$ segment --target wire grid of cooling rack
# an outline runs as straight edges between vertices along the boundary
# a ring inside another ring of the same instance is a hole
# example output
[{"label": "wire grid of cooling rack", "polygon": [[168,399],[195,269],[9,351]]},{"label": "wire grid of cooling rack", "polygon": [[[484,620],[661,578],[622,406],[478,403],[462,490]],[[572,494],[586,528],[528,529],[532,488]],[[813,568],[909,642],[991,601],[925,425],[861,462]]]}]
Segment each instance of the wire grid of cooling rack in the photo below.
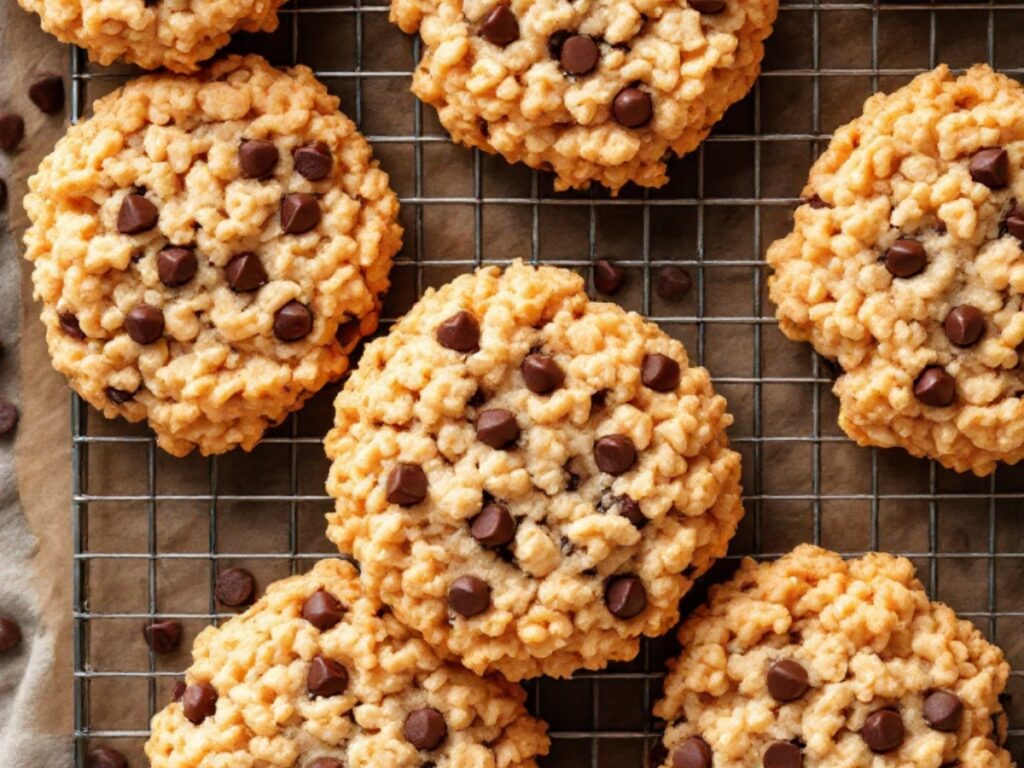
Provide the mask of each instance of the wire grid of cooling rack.
[{"label": "wire grid of cooling rack", "polygon": [[[628,270],[630,282],[619,300],[685,341],[696,361],[707,364],[737,417],[732,439],[744,457],[747,516],[728,556],[703,582],[725,576],[744,553],[770,558],[807,539],[850,555],[879,547],[911,556],[932,596],[946,600],[1006,649],[1014,670],[1005,703],[1012,718],[1008,744],[1016,760],[1024,759],[1021,700],[1024,696],[1024,589],[1024,524],[1016,520],[1024,493],[1024,470],[1003,469],[987,479],[965,478],[897,452],[855,449],[837,430],[828,364],[808,349],[781,339],[765,296],[764,248],[784,229],[809,166],[837,125],[857,113],[866,94],[890,88],[944,59],[957,67],[984,60],[1011,74],[1024,73],[1022,3],[783,2],[761,80],[698,152],[672,163],[672,181],[663,190],[553,194],[549,177],[450,145],[430,111],[404,95],[420,47],[387,25],[387,6],[337,0],[300,0],[283,9],[281,30],[272,36],[244,36],[234,47],[263,52],[276,64],[307,63],[342,99],[344,109],[369,137],[402,198],[406,244],[395,268],[383,329],[426,287],[479,265],[519,255],[589,273],[593,260],[610,257]],[[316,521],[329,503],[321,487],[303,478],[328,424],[334,388],[269,435],[260,449],[274,452],[273,473],[251,472],[256,455],[191,460],[189,483],[174,487],[178,465],[159,451],[146,431],[102,419],[73,397],[74,679],[76,761],[97,744],[113,744],[139,765],[147,724],[189,661],[184,653],[168,661],[145,650],[138,636],[141,622],[156,615],[201,625],[227,617],[212,596],[218,567],[274,565],[260,582],[305,569],[316,559],[334,554],[323,535],[303,532],[308,511]],[[531,710],[550,722],[554,748],[544,766],[641,764],[660,727],[649,714],[673,640],[646,641],[638,660],[564,681],[528,682]],[[72,118],[78,119],[94,96],[124,79],[125,73],[92,68],[79,50],[71,50]],[[658,267],[680,263],[694,276],[693,289],[681,305],[669,305],[651,291]],[[265,547],[224,531],[262,503],[283,535]],[[185,523],[201,541],[177,549],[164,543],[163,525],[180,514],[176,505],[189,506]],[[179,584],[202,581],[203,604],[180,607],[161,590],[163,581]],[[140,536],[114,552],[105,539],[110,530],[135,526]],[[376,119],[388,109],[410,119],[404,127]],[[111,576],[134,585],[123,592],[108,585]],[[703,586],[685,600],[692,607],[704,592]],[[141,656],[122,649],[142,646]]]}]

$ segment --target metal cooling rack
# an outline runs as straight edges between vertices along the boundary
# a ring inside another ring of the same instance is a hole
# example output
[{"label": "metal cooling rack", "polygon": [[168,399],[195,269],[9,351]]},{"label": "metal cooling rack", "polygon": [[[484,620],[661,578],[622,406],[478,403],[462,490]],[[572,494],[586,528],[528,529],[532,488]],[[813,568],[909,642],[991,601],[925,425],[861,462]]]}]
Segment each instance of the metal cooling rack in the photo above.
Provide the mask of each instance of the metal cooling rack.
[{"label": "metal cooling rack", "polygon": [[[553,194],[549,177],[449,144],[432,113],[406,93],[420,46],[387,24],[387,7],[350,0],[296,0],[282,11],[282,26],[275,35],[242,36],[232,48],[259,51],[278,64],[312,65],[372,142],[402,199],[407,244],[393,271],[384,329],[424,290],[483,263],[518,255],[588,273],[593,260],[609,257],[628,269],[629,285],[615,300],[650,317],[684,342],[697,362],[708,365],[737,420],[731,436],[744,457],[747,515],[729,553],[685,603],[697,604],[708,582],[727,575],[743,554],[773,557],[806,540],[849,554],[880,548],[910,556],[932,596],[946,601],[1004,647],[1014,669],[1006,702],[1011,718],[1009,748],[1024,762],[1024,518],[1024,468],[1002,469],[986,480],[959,476],[896,451],[858,450],[838,431],[828,367],[808,349],[781,338],[765,295],[764,249],[783,232],[809,168],[833,129],[859,112],[863,98],[880,88],[890,90],[943,60],[956,68],[984,60],[1009,74],[1024,74],[1024,3],[784,2],[762,75],[749,98],[735,106],[700,150],[672,164],[671,181],[663,190]],[[73,397],[74,679],[76,765],[98,744],[113,744],[140,766],[147,725],[188,663],[187,647],[200,627],[223,618],[211,593],[218,568],[245,564],[263,585],[335,554],[323,535],[325,461],[318,445],[330,422],[334,386],[273,432],[253,454],[175,461],[158,450],[147,431],[99,416]],[[551,724],[553,751],[544,766],[640,766],[660,727],[649,714],[674,643],[671,637],[645,642],[638,660],[564,681],[529,682],[531,710]],[[93,98],[124,80],[126,72],[92,68],[79,50],[70,51],[72,119],[80,118]],[[180,619],[186,624],[185,650],[170,658],[152,656],[141,641],[140,624],[155,616]],[[651,291],[658,266],[681,263],[695,279],[689,297],[671,306]],[[267,543],[245,536],[251,514],[281,534]],[[177,599],[196,580],[210,582],[199,601]],[[241,472],[260,480],[239,486]]]}]

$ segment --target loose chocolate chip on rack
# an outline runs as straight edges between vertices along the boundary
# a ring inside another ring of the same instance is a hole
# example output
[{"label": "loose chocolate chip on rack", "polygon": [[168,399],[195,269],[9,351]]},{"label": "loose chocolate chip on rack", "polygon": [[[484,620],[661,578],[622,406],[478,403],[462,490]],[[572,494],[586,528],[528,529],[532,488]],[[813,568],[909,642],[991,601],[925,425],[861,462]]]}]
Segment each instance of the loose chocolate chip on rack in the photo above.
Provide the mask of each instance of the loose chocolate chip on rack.
[{"label": "loose chocolate chip on rack", "polygon": [[460,311],[441,323],[438,327],[436,334],[438,342],[444,347],[461,352],[476,351],[479,347],[480,329],[476,319],[469,312]]},{"label": "loose chocolate chip on rack", "polygon": [[282,199],[280,210],[281,223],[283,231],[290,234],[302,234],[315,228],[321,219],[321,211],[315,195],[307,193],[292,193]]},{"label": "loose chocolate chip on rack", "polygon": [[624,435],[618,434],[599,438],[594,444],[594,456],[596,464],[601,471],[614,475],[620,475],[628,471],[636,461],[636,449],[631,439]]},{"label": "loose chocolate chip on rack", "polygon": [[624,619],[628,619],[637,615],[646,607],[647,597],[645,588],[639,578],[631,575],[616,576],[608,581],[605,591],[605,602],[608,609],[614,616]]},{"label": "loose chocolate chip on rack", "polygon": [[8,617],[0,615],[0,653],[5,653],[9,651],[20,644],[22,636],[19,625],[12,619]]},{"label": "loose chocolate chip on rack", "polygon": [[184,715],[193,725],[198,725],[215,713],[218,696],[216,689],[207,683],[188,685],[181,699]]},{"label": "loose chocolate chip on rack", "polygon": [[190,281],[194,276],[197,270],[197,259],[194,252],[191,248],[168,246],[159,251],[157,255],[157,263],[158,277],[163,284],[169,287],[178,287]]},{"label": "loose chocolate chip on rack", "polygon": [[345,667],[335,660],[327,658],[321,655],[317,655],[311,661],[307,676],[307,690],[313,697],[328,697],[343,694],[348,685],[349,676]]},{"label": "loose chocolate chip on rack", "polygon": [[795,700],[803,696],[809,688],[809,679],[808,674],[804,666],[798,662],[791,659],[785,659],[774,662],[769,668],[766,676],[769,693],[776,701],[787,702]]},{"label": "loose chocolate chip on rack", "polygon": [[923,705],[923,714],[926,721],[933,729],[944,732],[956,731],[962,722],[963,712],[963,703],[957,695],[947,691],[939,690],[926,695]]},{"label": "loose chocolate chip on rack", "polygon": [[1007,231],[1012,235],[1018,239],[1024,241],[1024,206],[1017,204],[1010,212],[1004,221]]},{"label": "loose chocolate chip on rack", "polygon": [[5,398],[0,398],[0,436],[9,434],[16,428],[19,418],[19,412],[16,406],[11,402]]},{"label": "loose chocolate chip on rack", "polygon": [[219,573],[215,585],[215,597],[226,606],[236,607],[245,605],[252,601],[256,587],[255,580],[251,573],[241,568],[231,568]]},{"label": "loose chocolate chip on rack", "polygon": [[143,626],[143,635],[149,647],[157,654],[167,654],[179,646],[182,634],[182,626],[180,622],[171,620],[155,621]]},{"label": "loose chocolate chip on rack", "polygon": [[448,605],[455,612],[462,616],[469,618],[477,615],[487,610],[490,605],[490,588],[485,582],[473,575],[465,575],[455,580],[450,587],[448,594]]},{"label": "loose chocolate chip on rack", "polygon": [[447,727],[443,716],[438,710],[431,708],[423,708],[412,712],[407,716],[403,728],[403,732],[407,741],[419,750],[427,751],[436,748],[444,739],[447,733]]},{"label": "loose chocolate chip on rack", "polygon": [[476,424],[476,435],[479,440],[492,448],[501,449],[511,446],[519,438],[520,430],[515,417],[510,411],[503,409],[491,409],[479,413]]},{"label": "loose chocolate chip on rack", "polygon": [[344,615],[346,609],[336,598],[325,590],[320,589],[305,600],[302,609],[302,617],[321,631],[327,631],[340,622]]},{"label": "loose chocolate chip on rack", "polygon": [[188,685],[182,680],[176,682],[171,695],[171,701],[175,703],[181,700]]},{"label": "loose chocolate chip on rack", "polygon": [[944,324],[945,333],[952,344],[962,347],[968,347],[977,342],[983,334],[985,326],[983,313],[977,308],[971,305],[961,305],[952,309],[945,319]]},{"label": "loose chocolate chip on rack", "polygon": [[900,746],[904,738],[904,726],[898,713],[889,709],[884,709],[875,712],[868,716],[860,732],[861,736],[869,748],[876,753],[885,753],[893,750]]},{"label": "loose chocolate chip on rack", "polygon": [[680,381],[680,366],[676,361],[666,355],[658,354],[647,354],[643,359],[641,369],[641,379],[644,386],[659,392],[667,392],[676,389]]},{"label": "loose chocolate chip on rack", "polygon": [[607,295],[612,295],[618,292],[622,287],[626,279],[626,274],[624,270],[612,262],[603,259],[598,261],[594,264],[593,277],[594,287],[601,293]]},{"label": "loose chocolate chip on rack", "polygon": [[489,42],[502,47],[506,46],[519,38],[519,27],[518,22],[514,14],[506,4],[499,4],[486,14],[480,26],[480,35]]},{"label": "loose chocolate chip on rack", "polygon": [[886,252],[884,262],[887,269],[894,277],[908,278],[920,273],[925,267],[927,263],[927,257],[924,247],[920,242],[910,239],[897,239]]},{"label": "loose chocolate chip on rack", "polygon": [[117,228],[120,233],[132,235],[150,230],[157,224],[159,213],[156,205],[142,195],[133,193],[126,196],[122,202],[117,219]]},{"label": "loose chocolate chip on rack", "polygon": [[936,407],[943,407],[951,404],[955,395],[955,379],[941,367],[931,366],[924,369],[914,384],[913,390],[916,398],[925,405]]},{"label": "loose chocolate chip on rack", "polygon": [[255,179],[263,178],[271,174],[279,159],[279,151],[272,141],[261,139],[244,140],[239,149],[239,160],[242,172],[246,178]]},{"label": "loose chocolate chip on rack", "polygon": [[360,336],[361,321],[357,318],[339,324],[335,333],[335,337],[339,343],[343,348],[347,348],[354,344]]},{"label": "loose chocolate chip on rack", "polygon": [[326,144],[322,142],[316,142],[296,149],[293,153],[293,159],[295,170],[306,179],[312,181],[322,180],[330,173],[333,163],[332,155]]},{"label": "loose chocolate chip on rack", "polygon": [[979,151],[972,156],[968,166],[973,180],[992,189],[1000,189],[1006,187],[1009,181],[1009,160],[1007,150],[1000,148],[987,148]]},{"label": "loose chocolate chip on rack", "polygon": [[125,325],[128,335],[137,343],[145,345],[155,342],[163,333],[165,325],[164,315],[160,309],[144,303],[140,303],[134,306],[127,314],[125,318]]},{"label": "loose chocolate chip on rack", "polygon": [[794,744],[786,741],[774,741],[765,751],[763,757],[763,768],[800,768],[803,764],[803,754],[800,748]]},{"label": "loose chocolate chip on rack", "polygon": [[81,340],[85,339],[86,335],[81,329],[78,319],[73,313],[66,311],[58,312],[58,318],[59,324],[64,333],[74,338]]},{"label": "loose chocolate chip on rack", "polygon": [[65,93],[63,80],[61,75],[50,73],[42,76],[31,84],[28,91],[29,98],[42,112],[50,114],[62,110],[65,102]]},{"label": "loose chocolate chip on rack", "polygon": [[21,116],[12,112],[0,112],[0,148],[9,152],[14,150],[20,143],[24,136],[24,122]]},{"label": "loose chocolate chip on rack", "polygon": [[386,494],[388,502],[402,506],[412,506],[419,503],[426,497],[428,481],[425,473],[419,465],[407,463],[399,463],[389,473],[386,484]]},{"label": "loose chocolate chip on rack", "polygon": [[273,329],[275,336],[282,341],[291,342],[300,340],[308,335],[313,329],[313,314],[307,306],[296,300],[292,300],[280,308],[275,314]]},{"label": "loose chocolate chip on rack", "polygon": [[470,532],[474,539],[482,545],[488,547],[500,547],[508,544],[513,540],[516,530],[516,521],[504,505],[496,503],[488,503],[482,510],[471,522]]},{"label": "loose chocolate chip on rack", "polygon": [[638,88],[630,86],[625,88],[618,92],[613,101],[612,109],[615,120],[627,128],[637,128],[642,126],[650,120],[653,112],[653,105],[650,95]]},{"label": "loose chocolate chip on rack", "polygon": [[114,749],[107,747],[99,747],[89,752],[86,762],[87,768],[127,768],[127,761],[125,756],[120,752]]},{"label": "loose chocolate chip on rack", "polygon": [[344,768],[343,763],[332,758],[318,758],[309,764],[309,768]]},{"label": "loose chocolate chip on rack", "polygon": [[539,353],[534,353],[527,356],[521,365],[521,369],[525,384],[530,391],[537,394],[547,394],[562,386],[565,376],[564,371],[552,357]]},{"label": "loose chocolate chip on rack", "polygon": [[593,39],[587,36],[577,34],[567,38],[561,46],[560,55],[560,62],[564,70],[570,74],[580,76],[585,75],[592,71],[598,64],[600,53],[598,46]]},{"label": "loose chocolate chip on rack", "polygon": [[689,738],[674,750],[672,757],[673,768],[712,768],[712,753],[710,747],[702,738],[694,736]]},{"label": "loose chocolate chip on rack", "polygon": [[689,0],[689,6],[700,13],[706,15],[714,15],[722,12],[726,6],[725,0]]},{"label": "loose chocolate chip on rack", "polygon": [[685,270],[677,266],[669,265],[664,267],[659,271],[655,284],[655,290],[658,296],[668,301],[680,301],[689,291],[692,285],[692,281],[689,275]]},{"label": "loose chocolate chip on rack", "polygon": [[225,274],[230,288],[236,292],[249,292],[257,290],[267,282],[268,276],[258,256],[251,252],[243,252],[233,257],[225,267]]},{"label": "loose chocolate chip on rack", "polygon": [[110,401],[116,405],[121,405],[134,399],[136,393],[131,391],[120,389],[113,387],[107,387],[105,390],[105,394]]}]

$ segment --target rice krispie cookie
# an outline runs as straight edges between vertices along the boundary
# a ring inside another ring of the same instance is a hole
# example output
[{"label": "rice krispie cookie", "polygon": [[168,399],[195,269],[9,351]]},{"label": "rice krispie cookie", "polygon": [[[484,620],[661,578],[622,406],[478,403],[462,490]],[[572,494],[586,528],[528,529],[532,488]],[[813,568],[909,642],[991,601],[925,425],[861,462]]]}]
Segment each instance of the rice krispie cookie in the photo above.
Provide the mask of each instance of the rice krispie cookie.
[{"label": "rice krispie cookie", "polygon": [[250,450],[267,426],[278,422],[329,381],[343,374],[357,338],[375,329],[392,256],[399,247],[398,204],[366,141],[337,109],[338,103],[304,66],[281,72],[255,56],[223,59],[197,77],[162,75],[143,77],[95,103],[93,117],[72,127],[32,178],[24,206],[33,223],[24,237],[53,362],[80,395],[108,417],[148,418],[164,450],[182,456],[197,446],[203,454],[220,453],[238,445]]},{"label": "rice krispie cookie", "polygon": [[413,79],[412,92],[439,111],[440,120],[455,141],[556,173],[555,188],[586,187],[594,180],[615,192],[629,181],[653,188],[666,183],[666,158],[671,151],[680,156],[695,149],[728,108],[746,94],[756,78],[778,6],[777,0],[606,0],[582,4],[548,0],[392,0],[390,18],[409,34],[420,32],[425,48]]},{"label": "rice krispie cookie", "polygon": [[991,472],[999,461],[1014,463],[1024,457],[1024,255],[1024,91],[1019,84],[980,65],[955,78],[944,65],[890,95],[878,94],[866,101],[863,115],[836,132],[827,151],[813,166],[791,234],[771,245],[766,258],[775,271],[768,284],[783,331],[793,339],[811,341],[819,353],[838,362],[844,372],[833,387],[840,400],[840,426],[861,445],[902,446],[916,456],[928,456],[957,471]]},{"label": "rice krispie cookie", "polygon": [[454,768],[536,768],[535,758],[549,751],[545,724],[526,714],[524,690],[496,676],[480,678],[452,662],[445,662],[374,599],[363,593],[355,567],[340,560],[323,560],[308,573],[273,583],[259,603],[219,627],[208,627],[195,640],[192,663],[172,703],[154,717],[145,750],[152,768],[248,767],[293,766],[297,768],[418,768],[429,765]]},{"label": "rice krispie cookie", "polygon": [[342,550],[358,557],[365,582],[405,622],[476,672],[499,670],[512,680],[543,674],[558,676],[635,656],[641,635],[660,636],[677,621],[679,599],[726,548],[740,518],[740,456],[729,448],[724,429],[733,422],[704,369],[690,366],[683,346],[637,315],[613,305],[588,301],[582,278],[570,271],[515,263],[506,271],[487,267],[428,293],[386,336],[370,344],[336,402],[336,425],[324,441],[332,466],[326,488],[337,501],[327,534]]},{"label": "rice krispie cookie", "polygon": [[64,42],[85,48],[91,60],[107,66],[120,58],[148,69],[163,67],[178,72],[191,72],[228,42],[231,34],[238,31],[257,32],[273,32],[278,26],[277,10],[284,0],[18,0],[26,11],[38,14],[42,28]]},{"label": "rice krispie cookie", "polygon": [[678,635],[685,651],[670,666],[663,697],[653,712],[669,723],[661,744],[652,752],[651,766],[683,768],[850,768],[857,766],[916,768],[991,768],[1012,766],[1011,755],[996,742],[1005,737],[1006,719],[998,699],[1011,671],[1000,650],[943,604],[930,602],[909,560],[877,553],[846,563],[836,554],[805,544],[778,561],[759,565],[747,558],[733,580],[711,589],[710,601],[683,624]]}]

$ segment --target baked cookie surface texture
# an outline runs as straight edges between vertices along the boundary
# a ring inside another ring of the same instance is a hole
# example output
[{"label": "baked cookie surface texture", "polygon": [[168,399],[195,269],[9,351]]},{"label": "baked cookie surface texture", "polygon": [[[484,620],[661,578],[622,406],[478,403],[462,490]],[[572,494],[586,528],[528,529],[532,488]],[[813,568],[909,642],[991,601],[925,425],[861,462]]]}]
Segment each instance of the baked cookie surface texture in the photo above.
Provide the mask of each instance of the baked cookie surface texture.
[{"label": "baked cookie surface texture", "polygon": [[1024,455],[1024,250],[1024,133],[1024,91],[1018,83],[979,65],[957,78],[943,66],[889,95],[879,94],[866,101],[863,115],[836,132],[827,151],[815,162],[790,234],[772,245],[766,258],[775,271],[768,284],[782,329],[792,339],[810,341],[820,354],[837,361],[844,371],[833,388],[840,401],[839,425],[861,445],[900,446],[917,456],[928,456],[957,471],[991,472],[999,462],[1017,463]]},{"label": "baked cookie surface texture", "polygon": [[546,725],[526,714],[523,689],[496,676],[482,679],[454,663],[441,661],[429,647],[362,591],[355,567],[340,560],[322,560],[308,573],[274,583],[254,606],[221,626],[207,628],[194,640],[193,661],[173,702],[154,716],[146,753],[153,768],[210,768],[217,766],[324,768],[419,768],[430,763],[442,768],[535,768],[535,758],[548,752]]},{"label": "baked cookie surface texture", "polygon": [[662,635],[678,620],[678,600],[726,548],[740,517],[740,456],[729,448],[724,430],[732,421],[723,398],[714,393],[706,369],[690,366],[683,346],[637,315],[587,298],[581,278],[571,271],[515,263],[503,272],[495,267],[482,268],[424,296],[387,336],[370,343],[336,403],[336,425],[324,441],[332,465],[327,486],[337,505],[329,516],[328,537],[359,560],[365,582],[403,621],[477,672],[497,670],[513,680],[543,674],[559,676],[636,655],[641,635]]},{"label": "baked cookie surface texture", "polygon": [[196,448],[206,455],[255,444],[263,432],[348,368],[348,354],[361,336],[375,329],[392,256],[399,248],[398,202],[366,141],[337,109],[338,103],[304,66],[282,72],[254,56],[223,60],[198,76],[155,75],[141,78],[95,103],[94,116],[72,127],[30,181],[24,206],[33,224],[24,237],[53,364],[81,396],[107,416],[149,421],[163,449],[180,456]]},{"label": "baked cookie surface texture", "polygon": [[653,712],[669,724],[651,765],[672,768],[818,768],[937,768],[956,765],[980,768],[1012,766],[1010,754],[998,744],[1006,735],[1006,718],[998,698],[1011,672],[1002,652],[944,604],[930,602],[908,559],[877,553],[846,562],[837,555],[807,544],[775,562],[759,564],[747,558],[731,581],[711,588],[709,603],[696,611],[678,630],[684,653],[670,664],[663,695]]},{"label": "baked cookie surface texture", "polygon": [[414,75],[412,89],[416,96],[437,109],[441,122],[456,142],[502,155],[509,161],[555,172],[557,189],[584,188],[594,181],[616,191],[629,181],[656,188],[666,182],[666,155],[682,155],[695,149],[730,105],[744,97],[755,80],[777,10],[777,0],[600,0],[572,3],[561,0],[393,0],[390,17],[404,32],[421,34],[424,54]]}]

